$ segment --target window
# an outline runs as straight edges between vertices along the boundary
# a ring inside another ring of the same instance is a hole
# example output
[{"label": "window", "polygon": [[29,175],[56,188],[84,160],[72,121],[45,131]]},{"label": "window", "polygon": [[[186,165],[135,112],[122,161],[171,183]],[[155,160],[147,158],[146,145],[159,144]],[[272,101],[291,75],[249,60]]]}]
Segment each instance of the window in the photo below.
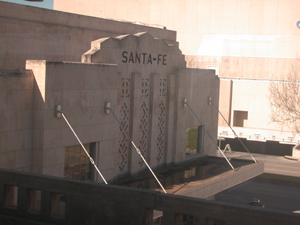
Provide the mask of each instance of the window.
[{"label": "window", "polygon": [[[80,145],[75,145],[77,146],[70,146],[65,148],[65,160],[64,177],[66,178],[80,180],[84,181],[87,180],[91,180],[92,178],[91,169],[91,165],[90,161],[85,152]],[[91,157],[93,157],[93,153],[94,143],[90,144],[85,144],[84,146]]]},{"label": "window", "polygon": [[203,132],[204,126],[200,126],[198,127],[188,128],[187,130],[186,149],[186,155],[189,155],[197,153],[203,153]]},{"label": "window", "polygon": [[16,210],[17,209],[18,193],[18,187],[16,186],[9,185],[5,185],[4,200],[4,208],[12,209]]},{"label": "window", "polygon": [[27,189],[27,212],[35,214],[39,214],[40,213],[41,201],[41,191],[39,190],[31,189]]},{"label": "window", "polygon": [[246,111],[236,111],[235,109],[234,113],[233,126],[240,127],[246,127],[246,122],[248,119],[248,112]]},{"label": "window", "polygon": [[65,216],[65,195],[63,194],[55,193],[51,193],[51,211],[50,213],[51,217],[54,217],[63,219]]}]

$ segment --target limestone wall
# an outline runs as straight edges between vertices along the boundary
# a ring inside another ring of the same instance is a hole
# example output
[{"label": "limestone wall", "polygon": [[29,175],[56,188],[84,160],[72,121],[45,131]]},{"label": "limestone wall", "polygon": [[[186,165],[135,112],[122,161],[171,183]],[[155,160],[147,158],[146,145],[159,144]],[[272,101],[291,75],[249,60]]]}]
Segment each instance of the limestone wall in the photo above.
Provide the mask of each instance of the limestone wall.
[{"label": "limestone wall", "polygon": [[[32,70],[36,83],[33,92],[34,97],[33,114],[33,145],[32,172],[63,177],[65,161],[65,147],[79,144],[63,118],[56,118],[54,114],[55,105],[61,105],[63,113],[75,131],[82,143],[96,143],[95,162],[106,179],[110,180],[128,173],[135,173],[146,168],[146,166],[131,143],[131,139],[152,168],[185,160],[202,155],[215,155],[216,151],[217,123],[217,111],[207,103],[210,96],[218,105],[219,85],[219,79],[211,70],[187,69],[181,53],[177,46],[167,44],[163,39],[153,38],[149,33],[140,33],[135,35],[126,35],[93,42],[90,50],[82,56],[83,60],[91,60],[87,63],[55,62],[40,60],[27,60],[26,69]],[[210,135],[204,133],[202,142],[203,146],[202,150],[196,154],[187,157],[186,148],[187,128],[195,127],[204,125]],[[185,98],[196,115],[200,118],[200,123],[189,108],[184,107],[182,103]],[[110,103],[110,113],[105,114],[104,107],[106,103]],[[102,181],[97,175],[95,181]],[[125,130],[120,129],[119,121]],[[92,47],[97,44],[98,51]],[[142,58],[138,62],[139,53]],[[103,63],[107,61],[112,64]],[[209,135],[214,139],[211,141]]]},{"label": "limestone wall", "polygon": [[[93,143],[95,149],[93,158],[108,181],[124,174],[133,173],[145,169],[145,165],[136,152],[125,132],[120,129],[118,122],[111,114],[104,114],[104,106],[108,101],[116,116],[151,166],[156,167],[178,162],[206,154],[214,155],[216,151],[215,143],[217,136],[217,111],[207,104],[209,96],[218,104],[219,86],[219,78],[214,75],[214,71],[193,69],[188,69],[183,55],[176,40],[176,33],[169,30],[71,14],[8,3],[0,2],[1,43],[0,56],[0,68],[27,68],[33,77],[0,77],[1,84],[4,88],[1,92],[1,117],[0,145],[3,155],[0,167],[30,171],[38,173],[63,177],[65,164],[65,148],[79,144],[63,118],[56,118],[54,111],[56,105],[61,105],[63,113],[74,129],[83,144]],[[196,127],[204,125],[214,141],[205,133],[201,142],[203,148],[192,156],[187,157],[186,150],[187,128]],[[201,121],[200,123],[189,108],[184,108],[182,102],[185,97]],[[95,174],[94,181],[102,180]]]},{"label": "limestone wall", "polygon": [[26,59],[39,60],[72,61],[80,61],[80,55],[89,48],[91,41],[104,37],[111,37],[123,34],[131,34],[143,31],[150,32],[153,36],[163,38],[172,41],[176,41],[176,32],[160,28],[139,25],[127,22],[127,23],[116,21],[85,16],[44,9],[17,4],[0,1],[0,68],[25,68],[25,63]]},{"label": "limestone wall", "polygon": [[34,78],[31,71],[12,69],[0,69],[0,162],[1,168],[14,169],[22,171],[31,171],[32,142],[33,114],[32,108],[34,103],[33,100],[33,94]]}]

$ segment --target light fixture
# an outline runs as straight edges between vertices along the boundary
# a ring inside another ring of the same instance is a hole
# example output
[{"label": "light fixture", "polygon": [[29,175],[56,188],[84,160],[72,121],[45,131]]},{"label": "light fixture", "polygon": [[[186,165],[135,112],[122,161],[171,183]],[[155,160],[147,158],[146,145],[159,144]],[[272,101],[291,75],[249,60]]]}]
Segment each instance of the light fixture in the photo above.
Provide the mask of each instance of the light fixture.
[{"label": "light fixture", "polygon": [[106,104],[105,102],[104,109],[105,114],[109,114],[110,112],[110,105],[111,107],[110,102],[107,102]]},{"label": "light fixture", "polygon": [[184,98],[182,103],[184,108],[185,107],[187,106],[187,100],[188,99]]},{"label": "light fixture", "polygon": [[62,110],[61,105],[56,105],[54,109],[54,115],[56,118],[60,118],[62,114]]}]

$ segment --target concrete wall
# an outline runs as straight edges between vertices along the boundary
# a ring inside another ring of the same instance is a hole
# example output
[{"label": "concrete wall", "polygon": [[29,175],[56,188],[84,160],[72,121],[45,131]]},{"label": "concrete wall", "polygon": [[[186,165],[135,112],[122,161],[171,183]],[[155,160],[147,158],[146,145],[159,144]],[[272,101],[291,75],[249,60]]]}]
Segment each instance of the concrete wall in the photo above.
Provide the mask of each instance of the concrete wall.
[{"label": "concrete wall", "polygon": [[0,6],[0,68],[25,68],[25,62],[27,59],[36,60],[73,61],[80,61],[81,54],[85,52],[90,46],[91,41],[104,37],[112,37],[125,34],[131,34],[143,31],[147,31],[152,35],[156,37],[163,38],[172,42],[176,41],[176,32],[163,29],[129,23],[115,21],[78,15],[45,9],[10,3],[1,1]]},{"label": "concrete wall", "polygon": [[[299,19],[298,14],[299,2],[295,0],[264,0],[260,1],[250,0],[204,0],[172,1],[172,5],[168,0],[160,0],[155,2],[134,0],[122,1],[116,0],[112,1],[104,0],[100,1],[92,0],[83,3],[79,0],[75,1],[79,4],[70,4],[74,1],[67,0],[63,2],[54,0],[54,9],[101,17],[107,17],[132,21],[138,21],[149,24],[160,24],[170,29],[176,30],[181,49],[186,56],[187,67],[207,69],[212,66],[217,68],[219,77],[224,77],[278,80],[286,79],[292,69],[300,65],[297,59],[300,48],[299,37],[300,33],[296,23]],[[256,130],[265,129],[272,129],[267,135],[272,136],[273,130],[278,137],[282,127],[272,123],[269,119],[266,94],[268,90],[267,85],[254,85],[246,80],[239,93],[229,98],[228,84],[221,84],[220,92],[222,100],[219,107],[230,123],[233,108],[243,108],[252,111],[247,126]],[[226,126],[221,117],[219,126]],[[243,105],[237,107],[238,101]],[[289,131],[285,127],[282,131]],[[291,132],[286,136],[293,136]]]},{"label": "concrete wall", "polygon": [[[276,123],[272,122],[270,118],[271,112],[268,96],[270,95],[269,90],[269,86],[271,82],[278,82],[280,81],[275,81],[260,79],[247,79],[221,78],[220,93],[220,102],[219,107],[220,111],[235,131],[237,135],[244,138],[260,140],[269,140],[283,142],[299,142],[299,136],[291,131],[288,127],[282,126]],[[219,116],[219,136],[227,136],[234,137],[233,133],[221,116]],[[242,111],[247,112],[247,119],[244,120],[242,125],[238,125],[234,124],[234,119],[236,111]]]},{"label": "concrete wall", "polygon": [[[64,119],[68,121],[83,144],[95,143],[95,152],[94,159],[105,179],[111,180],[128,173],[135,173],[147,167],[136,152],[125,132],[119,128],[118,119],[152,168],[185,160],[203,155],[216,155],[215,145],[217,137],[217,112],[208,103],[209,96],[218,104],[219,86],[219,78],[215,76],[213,71],[186,68],[184,57],[176,44],[170,44],[168,40],[155,38],[148,33],[143,32],[133,35],[125,35],[95,40],[91,44],[91,49],[81,56],[84,62],[56,62],[44,60],[26,60],[26,71],[2,69],[0,75],[3,97],[0,112],[3,116],[1,122],[1,151],[4,157],[0,164],[2,168],[18,169],[43,174],[63,177],[65,164],[65,147],[79,144],[77,140]],[[195,127],[203,124],[209,133],[203,136],[203,151],[187,157],[186,152],[186,142],[187,128]],[[59,104],[62,108],[64,117],[55,118],[55,108]],[[189,108],[182,105],[185,98],[196,115],[201,119],[200,123]],[[105,114],[104,109],[105,102],[111,104],[110,114]],[[95,175],[94,180],[103,182],[99,176]],[[142,58],[138,61],[136,54],[140,54]]]},{"label": "concrete wall", "polygon": [[[183,216],[188,216],[194,224],[207,224],[209,219],[212,222],[221,222],[228,225],[245,224],[253,225],[258,224],[267,224],[265,225],[281,224],[290,225],[299,224],[299,215],[291,213],[285,214],[281,212],[247,206],[242,206],[182,196],[161,193],[155,191],[130,188],[68,180],[40,175],[32,175],[24,173],[0,170],[0,221],[4,223],[23,224],[42,224],[46,223],[65,224],[129,224],[153,224],[153,210],[158,210],[164,214],[161,220],[162,224],[180,224],[184,223]],[[252,168],[241,171],[239,170],[232,172],[238,174],[240,180],[249,175],[257,165],[256,163]],[[39,198],[40,202],[36,204],[35,199],[34,191],[40,191]],[[36,210],[31,212],[32,206],[41,206]],[[213,190],[217,186],[211,185]]]},{"label": "concrete wall", "polygon": [[[116,115],[152,167],[186,160],[186,128],[200,126],[199,122],[188,108],[183,107],[182,101],[185,97],[212,137],[212,142],[208,135],[204,135],[204,151],[195,155],[215,155],[215,145],[217,134],[217,112],[207,104],[209,96],[218,103],[219,79],[211,70],[186,69],[186,62],[177,42],[175,32],[159,28],[77,15],[8,3],[0,2],[1,43],[0,68],[25,68],[31,71],[33,76],[21,81],[28,72],[21,72],[22,77],[1,76],[1,85],[5,87],[2,91],[4,98],[0,110],[3,115],[1,131],[1,150],[4,156],[0,167],[29,171],[62,177],[64,170],[64,153],[65,147],[79,144],[62,118],[54,118],[54,107],[60,104],[64,113],[83,143],[95,143],[96,148],[95,159],[107,179],[112,179],[123,173],[135,173],[145,168],[145,164],[141,160],[124,132],[120,130],[118,123],[113,116],[104,114],[104,103],[110,102]],[[79,61],[82,55],[83,63],[62,61]],[[95,177],[96,181],[101,181],[100,177]],[[137,59],[139,53],[141,59]]]},{"label": "concrete wall", "polygon": [[20,70],[16,69],[0,69],[0,164],[2,168],[15,169],[23,171],[31,171],[32,141],[33,116],[32,112],[33,102],[33,93],[34,77],[31,71]]},{"label": "concrete wall", "polygon": [[33,71],[37,84],[34,89],[33,124],[33,147],[32,172],[62,176],[64,169],[65,147],[79,144],[77,140],[66,123],[62,118],[59,119],[54,116],[54,109],[56,105],[61,105],[64,113],[80,139],[84,143],[88,143],[97,142],[97,149],[101,149],[97,156],[100,161],[96,161],[97,165],[102,165],[105,161],[106,168],[100,167],[108,178],[116,174],[113,167],[116,154],[114,150],[117,146],[116,141],[118,127],[111,117],[105,117],[104,108],[105,101],[115,102],[117,94],[117,77],[116,66],[97,64],[90,65],[74,63],[66,63],[39,61],[28,61],[26,67]]}]

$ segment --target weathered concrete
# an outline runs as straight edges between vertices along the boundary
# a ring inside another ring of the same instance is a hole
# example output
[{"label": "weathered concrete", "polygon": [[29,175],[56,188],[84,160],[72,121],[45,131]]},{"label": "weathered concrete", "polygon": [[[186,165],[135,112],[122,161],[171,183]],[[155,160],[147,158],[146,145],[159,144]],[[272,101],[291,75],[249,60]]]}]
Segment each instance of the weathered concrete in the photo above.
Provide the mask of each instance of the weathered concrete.
[{"label": "weathered concrete", "polygon": [[[160,193],[154,191],[99,184],[69,180],[40,175],[34,175],[26,173],[9,171],[0,169],[0,221],[4,223],[25,224],[88,224],[152,224],[153,220],[153,209],[163,211],[162,224],[182,224],[185,214],[194,221],[194,224],[204,224],[209,220],[215,221],[219,220],[228,225],[244,224],[251,225],[259,224],[272,225],[292,225],[300,224],[300,217],[298,214],[286,213],[264,209],[241,206],[194,198]],[[30,190],[41,190],[41,195],[40,208],[33,213],[28,210],[28,202],[32,201],[32,196],[28,195]],[[9,187],[17,187],[17,191],[12,193],[8,199]],[[15,199],[15,206],[9,208],[7,203],[12,203]],[[60,206],[60,211],[56,211],[59,204]],[[57,215],[53,212],[59,212]],[[57,195],[58,199],[54,200]]]},{"label": "weathered concrete", "polygon": [[[42,60],[27,60],[26,68],[32,70],[35,77],[33,115],[33,151],[32,172],[59,176],[63,176],[64,166],[64,147],[76,145],[77,141],[63,120],[54,117],[54,107],[61,104],[63,112],[75,130],[82,143],[96,143],[96,152],[95,159],[106,179],[110,180],[124,173],[135,173],[145,168],[145,164],[141,160],[124,132],[119,130],[119,124],[111,114],[105,114],[104,109],[105,103],[109,102],[113,111],[148,162],[153,167],[186,160],[186,128],[199,126],[199,123],[188,108],[184,108],[182,104],[183,99],[187,98],[194,111],[202,120],[216,144],[217,130],[217,112],[207,104],[207,98],[211,98],[218,102],[219,79],[212,71],[186,68],[184,58],[177,46],[168,44],[165,40],[152,37],[149,33],[142,32],[134,35],[126,35],[94,41],[90,50],[82,56],[84,63],[60,62],[54,62]],[[201,155],[215,155],[215,147],[208,135],[203,135],[204,150],[190,157]],[[95,180],[101,181],[99,177]]]},{"label": "weathered concrete", "polygon": [[176,42],[176,32],[160,28],[150,27],[152,26],[134,24],[129,22],[123,22],[61,12],[11,3],[0,1],[0,68],[25,68],[25,62],[27,59],[42,60],[67,61],[80,61],[80,57],[89,47],[91,42],[102,37],[113,37],[125,34],[133,34],[141,31],[150,33],[151,35],[168,40],[172,43]]}]

